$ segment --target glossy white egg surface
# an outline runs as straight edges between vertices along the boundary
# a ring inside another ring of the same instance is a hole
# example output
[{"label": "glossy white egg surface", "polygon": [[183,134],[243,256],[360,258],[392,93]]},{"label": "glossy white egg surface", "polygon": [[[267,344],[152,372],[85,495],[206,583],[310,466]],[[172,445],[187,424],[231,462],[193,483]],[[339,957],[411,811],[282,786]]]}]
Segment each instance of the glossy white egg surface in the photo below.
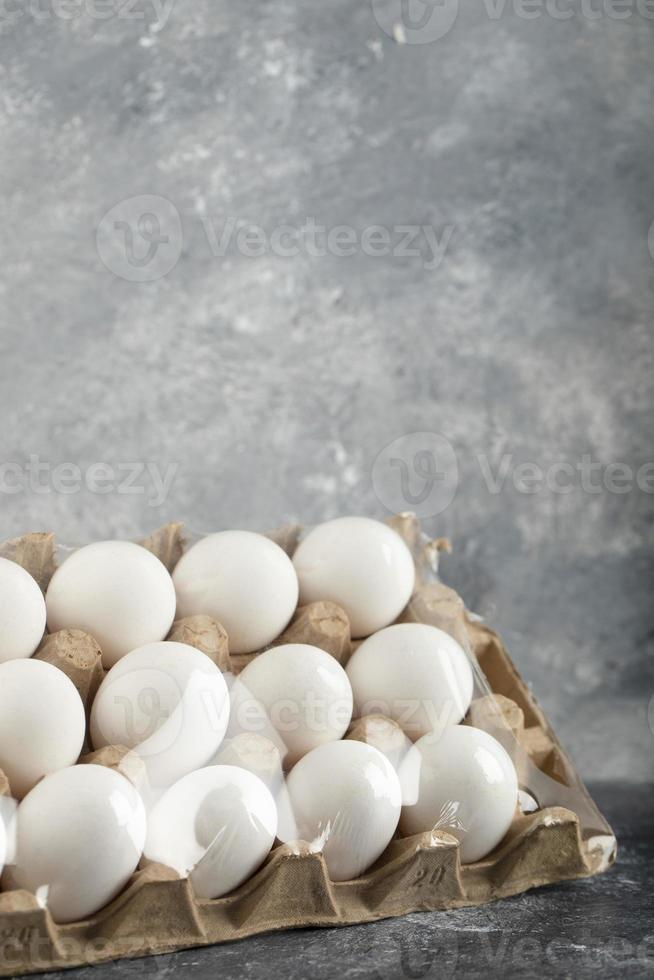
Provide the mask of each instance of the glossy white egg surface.
[{"label": "glossy white egg surface", "polygon": [[456,640],[442,630],[430,625],[410,623],[392,625],[368,638],[359,646],[348,662],[346,670],[353,690],[356,717],[375,713],[384,714],[397,722],[412,740],[462,720],[470,704],[473,690],[473,673],[468,657]]},{"label": "glossy white egg surface", "polygon": [[20,803],[17,810],[15,833],[16,848],[12,865],[4,867],[3,888],[23,888],[35,894],[57,922],[64,923],[84,919],[96,912],[118,894],[134,871],[142,854],[146,830],[145,810],[137,791],[123,776],[108,768],[94,765],[77,765],[46,776]]},{"label": "glossy white egg surface", "polygon": [[387,626],[397,618],[410,599],[415,584],[415,565],[409,548],[394,530],[381,522],[361,517],[342,517],[319,525],[312,529],[300,543],[293,558],[300,585],[300,604],[321,600],[331,600],[343,608],[349,618],[352,636],[356,638],[364,637]]},{"label": "glossy white egg surface", "polygon": [[265,536],[251,532],[234,530],[211,534],[194,544],[181,558],[173,572],[173,579],[177,595],[177,617],[183,617],[200,613],[212,616],[222,624],[227,632],[230,652],[238,654],[254,652],[274,640],[286,627],[296,608],[298,596],[297,576],[290,560],[282,548]]},{"label": "glossy white egg surface", "polygon": [[437,829],[446,831],[460,840],[460,854],[462,863],[471,863],[484,857],[502,840],[508,830],[514,815],[518,798],[518,780],[513,762],[503,747],[487,732],[465,725],[457,725],[445,729],[438,737],[428,734],[414,744],[413,751],[419,755],[420,773],[418,802],[412,806],[403,807],[400,828],[404,836]]},{"label": "glossy white egg surface", "polygon": [[253,719],[257,719],[257,705],[263,706],[265,716],[281,741],[284,767],[288,768],[304,755],[319,745],[341,738],[347,729],[352,713],[352,692],[345,670],[330,654],[310,644],[284,644],[266,651],[254,658],[237,677],[232,687],[232,709],[238,717],[246,719],[251,711]]},{"label": "glossy white egg surface", "polygon": [[50,633],[65,628],[78,628],[92,635],[101,646],[103,666],[109,668],[128,652],[147,643],[163,640],[170,630],[175,614],[175,593],[171,577],[162,562],[144,547],[128,541],[104,541],[87,545],[73,552],[55,572],[46,592],[47,619]]},{"label": "glossy white egg surface", "polygon": [[149,815],[145,856],[173,868],[181,875],[189,875],[197,897],[214,898],[227,894],[251,876],[268,854],[274,841],[277,828],[277,813],[273,797],[263,782],[250,772],[235,766],[219,765],[200,769],[182,778],[163,795]]},{"label": "glossy white egg surface", "polygon": [[401,791],[398,777],[388,759],[375,748],[362,742],[346,740],[321,745],[302,758],[291,771],[286,780],[287,799],[282,821],[281,813],[279,835],[282,840],[298,839],[305,840],[323,853],[330,877],[335,881],[348,880],[359,876],[380,856],[390,841],[397,827],[401,805]]},{"label": "glossy white egg surface", "polygon": [[31,659],[15,659],[0,664],[0,768],[8,778],[12,795],[20,800],[45,775],[76,763],[82,749],[86,725],[84,705],[76,688],[63,671],[43,661]]},{"label": "glossy white egg surface", "polygon": [[154,790],[167,787],[189,772],[207,764],[222,742],[227,726],[229,714],[229,697],[226,683],[218,667],[203,653],[187,644],[165,641],[146,645],[128,653],[107,673],[94,700],[90,721],[90,732],[93,746],[97,749],[107,745],[123,745],[135,750],[144,761],[150,787]]},{"label": "glossy white egg surface", "polygon": [[46,619],[46,609],[44,597],[36,581],[26,570],[16,563],[4,558],[0,558],[0,663],[18,658],[29,658],[34,653],[44,634]]}]

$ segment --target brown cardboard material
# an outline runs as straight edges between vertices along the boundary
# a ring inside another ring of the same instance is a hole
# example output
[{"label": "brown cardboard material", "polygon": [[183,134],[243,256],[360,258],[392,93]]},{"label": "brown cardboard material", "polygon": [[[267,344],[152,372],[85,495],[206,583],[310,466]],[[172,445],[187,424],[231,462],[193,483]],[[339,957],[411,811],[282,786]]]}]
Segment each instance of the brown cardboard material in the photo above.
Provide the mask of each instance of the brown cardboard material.
[{"label": "brown cardboard material", "polygon": [[185,549],[185,539],[183,533],[183,525],[177,521],[163,526],[141,541],[139,543],[158,557],[171,573]]},{"label": "brown cardboard material", "polygon": [[[330,601],[317,601],[303,606],[299,606],[286,629],[268,648],[290,643],[299,643],[317,646],[330,654],[341,664],[345,665],[351,653],[352,645],[349,622],[346,614],[342,608]],[[231,668],[234,673],[238,673],[257,656],[257,653],[230,655]]]},{"label": "brown cardboard material", "polygon": [[283,778],[281,754],[277,746],[266,736],[252,732],[242,732],[225,742],[220,750],[220,764],[240,766],[255,774],[269,787],[278,788]]},{"label": "brown cardboard material", "polygon": [[175,621],[167,638],[169,640],[188,644],[204,652],[223,672],[229,672],[232,668],[229,655],[227,633],[223,626],[210,616],[204,615],[194,615]]},{"label": "brown cardboard material", "polygon": [[44,661],[64,671],[72,681],[78,691],[88,713],[95,695],[104,675],[101,660],[101,650],[94,638],[78,629],[64,629],[52,634],[47,633],[32,659]]},{"label": "brown cardboard material", "polygon": [[350,627],[348,617],[342,608],[330,601],[318,601],[303,606],[299,606],[287,628],[274,643],[273,646],[290,643],[303,643],[317,646],[329,653],[341,664],[347,663],[351,650]]},{"label": "brown cardboard material", "polygon": [[[195,899],[190,883],[162,865],[148,864],[135,874],[125,890],[111,904],[86,921],[58,926],[30,893],[17,891],[0,893],[0,976],[11,976],[240,939],[264,931],[307,926],[333,926],[370,921],[411,912],[476,905],[545,884],[588,876],[606,870],[615,858],[615,838],[597,810],[527,685],[516,670],[498,635],[468,614],[460,598],[451,589],[434,582],[420,585],[400,620],[433,623],[465,641],[496,696],[476,698],[465,721],[484,727],[512,747],[521,779],[537,785],[540,810],[530,814],[517,813],[507,836],[494,852],[475,864],[461,866],[457,841],[443,830],[394,840],[374,866],[355,881],[331,883],[321,856],[302,842],[276,845],[259,872],[227,897],[209,901]],[[85,635],[60,637],[56,634],[45,639],[39,653],[69,674],[81,690],[92,691],[97,678],[97,656],[89,655],[94,641]],[[299,610],[285,634],[321,646],[342,661],[346,657],[344,636],[335,644],[331,625],[343,623],[341,613],[325,617],[324,602]],[[170,634],[202,649],[224,669],[236,661],[225,652],[220,625],[203,616],[177,622]],[[12,541],[13,552],[30,571],[37,569],[43,587],[52,572],[43,556],[53,544],[48,535]],[[141,760],[123,747],[112,746],[84,756],[81,761],[110,765],[138,785]],[[181,525],[151,535],[148,546],[169,563],[181,548]],[[374,738],[375,719],[361,719],[353,724],[347,737]],[[265,747],[244,743],[237,751],[260,753]],[[7,791],[6,781],[0,773],[0,794]],[[416,526],[403,514],[404,528]],[[84,657],[73,649],[78,641]]]},{"label": "brown cardboard material", "polygon": [[37,532],[12,539],[0,545],[0,556],[13,561],[27,569],[37,582],[44,592],[56,567],[55,546],[55,537],[54,533]]}]

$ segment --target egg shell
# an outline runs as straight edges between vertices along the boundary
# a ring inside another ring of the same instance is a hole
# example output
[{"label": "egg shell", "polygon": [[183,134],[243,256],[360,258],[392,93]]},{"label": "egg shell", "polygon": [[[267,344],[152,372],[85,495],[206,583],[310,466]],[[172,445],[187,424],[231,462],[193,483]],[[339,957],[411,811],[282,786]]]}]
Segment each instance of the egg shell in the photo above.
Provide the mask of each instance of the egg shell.
[{"label": "egg shell", "polygon": [[20,800],[45,775],[74,764],[78,760],[84,740],[86,725],[84,705],[73,683],[61,670],[45,662],[32,659],[18,659],[0,663],[0,768],[8,778],[12,794]]},{"label": "egg shell", "polygon": [[135,750],[144,761],[150,786],[153,791],[167,787],[192,770],[206,765],[221,744],[229,719],[229,697],[226,683],[219,669],[205,654],[186,644],[164,641],[143,646],[126,655],[108,672],[95,697],[90,718],[90,735],[95,750],[107,745],[122,745]]},{"label": "egg shell", "polygon": [[396,531],[381,522],[361,517],[343,517],[326,522],[313,528],[299,545],[293,558],[300,585],[300,604],[327,599],[341,606],[348,615],[353,638],[365,637],[393,622],[400,614],[410,599],[415,583],[415,566],[410,550]]},{"label": "egg shell", "polygon": [[347,729],[352,715],[352,691],[345,671],[335,659],[323,650],[308,644],[283,644],[262,653],[249,663],[236,679],[232,688],[232,703],[235,713],[244,714],[251,709],[256,715],[257,705],[262,706],[265,717],[281,741],[284,767],[288,768],[304,755],[321,744],[341,738]]},{"label": "egg shell", "polygon": [[0,663],[19,658],[30,658],[43,638],[46,622],[46,609],[44,597],[35,579],[21,566],[15,562],[0,557]]},{"label": "egg shell", "polygon": [[155,555],[136,543],[125,541],[102,541],[85,546],[73,552],[55,572],[46,591],[47,620],[50,632],[66,628],[77,628],[91,634],[101,646],[103,666],[108,669],[130,651],[147,643],[163,640],[170,630],[175,614],[175,592],[171,577],[164,565]]},{"label": "egg shell", "polygon": [[32,892],[47,906],[55,921],[62,923],[85,919],[114,898],[127,882],[140,860],[145,839],[146,821],[144,806],[137,792],[123,776],[105,767],[92,765],[79,765],[64,769],[45,777],[19,804],[16,815],[14,863],[5,868],[2,883],[5,889],[22,888]]},{"label": "egg shell", "polygon": [[414,740],[434,730],[460,722],[469,707],[473,691],[473,674],[469,659],[457,641],[443,631],[431,625],[413,623],[392,625],[365,640],[351,657],[346,669],[353,691],[356,717],[379,712],[398,722],[409,737]]},{"label": "egg shell", "polygon": [[163,795],[149,815],[145,854],[147,858],[173,868],[182,876],[189,875],[196,895],[200,898],[216,898],[230,892],[253,874],[268,854],[274,841],[277,828],[277,814],[274,800],[269,790],[257,776],[236,766],[218,765],[200,769],[182,778]]},{"label": "egg shell", "polygon": [[400,828],[404,836],[437,829],[445,830],[460,840],[460,855],[462,863],[470,863],[485,857],[505,836],[513,819],[518,798],[518,782],[514,764],[505,749],[488,733],[470,726],[457,725],[445,729],[437,736],[430,734],[417,741],[411,750],[419,756],[420,774],[418,800],[413,806],[403,807]]},{"label": "egg shell", "polygon": [[251,532],[234,530],[211,534],[194,544],[181,558],[173,572],[173,579],[177,596],[177,617],[205,614],[213,617],[227,630],[230,653],[239,654],[254,652],[274,640],[287,626],[296,608],[298,596],[298,582],[292,563],[282,548],[265,536]]},{"label": "egg shell", "polygon": [[288,775],[286,782],[287,803],[280,815],[279,837],[283,840],[299,839],[307,841],[323,853],[330,877],[335,881],[349,880],[362,874],[385,850],[397,827],[401,805],[401,790],[398,777],[388,759],[374,747],[358,741],[338,741],[319,746],[301,759]]}]

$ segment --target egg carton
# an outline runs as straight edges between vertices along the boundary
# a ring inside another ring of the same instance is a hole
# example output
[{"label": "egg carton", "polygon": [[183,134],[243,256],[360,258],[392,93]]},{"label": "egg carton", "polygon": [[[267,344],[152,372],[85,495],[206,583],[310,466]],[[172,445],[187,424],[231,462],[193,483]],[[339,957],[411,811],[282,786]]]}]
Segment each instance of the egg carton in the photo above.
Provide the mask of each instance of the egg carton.
[{"label": "egg carton", "polygon": [[[523,892],[533,887],[586,877],[606,870],[615,861],[616,838],[597,809],[530,690],[514,666],[498,634],[466,610],[460,597],[431,574],[444,541],[423,545],[416,520],[404,514],[393,522],[418,558],[418,588],[399,621],[429,623],[449,632],[470,651],[487,693],[474,700],[465,721],[490,731],[511,752],[521,781],[540,807],[530,814],[517,810],[508,834],[492,854],[473,864],[461,864],[458,841],[443,829],[393,840],[369,872],[352,881],[331,882],[322,856],[308,842],[278,843],[257,873],[227,897],[211,900],[196,899],[191,883],[164,865],[144,862],[117,899],[86,921],[58,925],[30,892],[19,890],[0,893],[0,976],[14,976],[226,942],[269,931],[303,927],[326,927],[368,922],[409,913],[473,906]],[[88,709],[103,675],[99,647],[93,638],[75,629],[47,635],[35,656],[63,669],[78,689]],[[299,608],[279,642],[307,642],[321,647],[345,664],[352,650],[347,616],[333,603],[321,602]],[[226,631],[208,616],[193,616],[175,623],[170,636],[199,648],[225,671],[239,672],[251,657],[229,657]],[[56,544],[52,534],[31,534],[0,546],[0,554],[25,566],[44,589],[56,566]],[[142,542],[172,570],[184,548],[181,524],[167,525]],[[83,756],[81,760],[109,765],[136,782],[140,761],[124,747],[114,746]],[[290,527],[270,535],[291,554],[300,529]],[[355,722],[347,737],[366,739],[366,723]],[[7,781],[0,772],[0,794],[11,793]]]}]

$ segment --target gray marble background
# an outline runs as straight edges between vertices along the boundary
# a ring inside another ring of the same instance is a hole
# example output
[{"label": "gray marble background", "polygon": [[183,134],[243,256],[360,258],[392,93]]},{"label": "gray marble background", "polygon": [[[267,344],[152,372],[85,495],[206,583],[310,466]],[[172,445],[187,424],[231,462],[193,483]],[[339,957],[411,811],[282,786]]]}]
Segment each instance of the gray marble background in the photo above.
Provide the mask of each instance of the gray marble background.
[{"label": "gray marble background", "polygon": [[[0,11],[0,121],[3,212],[0,271],[1,536],[48,528],[68,542],[141,534],[174,517],[200,529],[267,528],[289,518],[310,522],[346,512],[382,516],[417,499],[428,531],[452,538],[455,551],[442,565],[442,575],[501,632],[587,778],[649,780],[654,739],[652,632],[652,438],[654,220],[654,8],[596,0],[561,2],[566,18],[510,0],[412,9],[425,22],[405,23],[398,3],[187,0],[138,0],[123,8],[95,0],[32,0]],[[311,242],[310,222],[357,238],[352,256]],[[522,463],[540,467],[528,493]],[[401,247],[402,226],[415,226],[412,243]],[[278,254],[294,233],[297,255]]]}]

